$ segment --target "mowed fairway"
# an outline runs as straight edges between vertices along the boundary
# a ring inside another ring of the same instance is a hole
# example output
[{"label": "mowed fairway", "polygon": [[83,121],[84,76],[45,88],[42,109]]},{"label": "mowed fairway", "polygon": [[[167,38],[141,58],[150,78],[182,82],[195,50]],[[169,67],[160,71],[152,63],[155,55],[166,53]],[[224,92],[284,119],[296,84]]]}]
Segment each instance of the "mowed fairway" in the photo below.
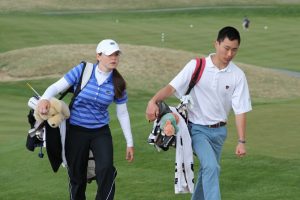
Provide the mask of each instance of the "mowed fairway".
[{"label": "mowed fairway", "polygon": [[[300,41],[299,37],[300,3],[296,1],[287,1],[288,4],[279,5],[277,1],[268,0],[263,4],[259,1],[253,1],[247,4],[242,1],[230,1],[236,4],[226,4],[227,1],[204,1],[200,4],[191,0],[191,7],[178,1],[174,1],[174,10],[164,10],[158,8],[171,8],[172,3],[162,4],[154,0],[152,4],[144,3],[124,3],[124,7],[111,4],[99,4],[83,6],[79,1],[69,6],[57,7],[60,3],[52,4],[45,0],[40,0],[38,6],[23,6],[24,10],[13,4],[1,2],[0,25],[0,101],[1,105],[0,130],[0,200],[35,200],[39,199],[52,200],[68,199],[68,187],[66,170],[62,167],[56,174],[52,172],[46,154],[43,159],[38,158],[38,149],[34,152],[27,151],[25,144],[29,125],[26,118],[28,111],[27,102],[32,93],[25,83],[29,82],[41,94],[45,88],[73,66],[82,60],[94,61],[94,50],[98,41],[104,38],[113,38],[120,42],[123,52],[121,59],[120,70],[128,82],[129,100],[128,104],[131,120],[136,152],[134,163],[128,164],[125,158],[125,143],[121,129],[115,115],[115,106],[111,107],[111,127],[114,139],[115,163],[118,170],[116,200],[156,200],[191,199],[189,194],[175,195],[173,186],[174,172],[174,148],[167,152],[158,152],[146,142],[152,126],[145,119],[145,108],[150,97],[173,77],[189,59],[210,53],[213,49],[212,44],[220,27],[227,25],[235,26],[241,31],[242,41],[240,51],[235,60],[247,74],[253,101],[253,111],[248,114],[247,139],[248,156],[242,159],[235,158],[234,152],[237,139],[233,114],[229,120],[229,134],[225,145],[222,159],[221,188],[223,200],[297,200],[300,196],[299,186],[300,182],[300,131],[298,127],[300,112],[300,78],[274,71],[268,68],[289,70],[300,72],[299,49]],[[251,19],[250,31],[242,31],[241,23],[245,14]],[[94,199],[96,186],[95,181],[87,188],[87,199]],[[177,99],[170,99],[169,104],[178,104]],[[149,7],[152,11],[140,11]],[[196,170],[199,164],[195,158]],[[105,12],[100,8],[110,8]]]}]

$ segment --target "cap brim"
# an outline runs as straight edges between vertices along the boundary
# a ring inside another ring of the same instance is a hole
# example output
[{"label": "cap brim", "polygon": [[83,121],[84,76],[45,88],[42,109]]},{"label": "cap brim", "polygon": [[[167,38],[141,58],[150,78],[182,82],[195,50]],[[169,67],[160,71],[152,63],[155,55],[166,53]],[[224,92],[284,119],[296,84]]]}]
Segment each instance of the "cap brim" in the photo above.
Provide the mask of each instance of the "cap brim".
[{"label": "cap brim", "polygon": [[121,50],[119,49],[111,49],[113,50],[109,50],[102,53],[105,54],[107,56],[111,55],[116,52],[120,52],[121,54]]}]

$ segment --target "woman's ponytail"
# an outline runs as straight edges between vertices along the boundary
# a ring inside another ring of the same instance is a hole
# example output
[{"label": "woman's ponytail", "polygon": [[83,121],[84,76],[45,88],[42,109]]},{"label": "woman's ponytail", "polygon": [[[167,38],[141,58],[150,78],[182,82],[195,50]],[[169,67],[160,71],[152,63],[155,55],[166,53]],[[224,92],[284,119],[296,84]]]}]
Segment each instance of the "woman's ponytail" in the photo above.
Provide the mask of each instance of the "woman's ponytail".
[{"label": "woman's ponytail", "polygon": [[115,96],[117,98],[121,98],[123,95],[124,90],[125,92],[126,87],[126,83],[124,79],[120,73],[119,73],[117,69],[113,69],[113,80]]}]

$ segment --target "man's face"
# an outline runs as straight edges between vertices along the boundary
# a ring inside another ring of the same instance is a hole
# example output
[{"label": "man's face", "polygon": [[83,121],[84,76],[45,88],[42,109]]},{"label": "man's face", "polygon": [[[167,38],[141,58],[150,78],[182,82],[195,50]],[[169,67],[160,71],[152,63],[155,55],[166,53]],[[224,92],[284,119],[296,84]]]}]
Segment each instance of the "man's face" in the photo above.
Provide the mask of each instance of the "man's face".
[{"label": "man's face", "polygon": [[239,46],[238,40],[234,40],[232,41],[227,38],[225,38],[224,41],[220,42],[216,41],[215,43],[216,55],[221,63],[227,66],[230,61],[234,58],[237,53]]}]

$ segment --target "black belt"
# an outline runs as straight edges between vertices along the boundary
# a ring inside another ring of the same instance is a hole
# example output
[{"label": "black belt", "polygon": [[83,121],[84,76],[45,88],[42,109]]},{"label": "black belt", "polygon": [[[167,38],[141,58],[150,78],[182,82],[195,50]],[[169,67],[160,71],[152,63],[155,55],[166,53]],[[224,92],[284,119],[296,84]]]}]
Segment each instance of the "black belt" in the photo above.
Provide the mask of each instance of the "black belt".
[{"label": "black belt", "polygon": [[226,122],[218,122],[218,123],[211,125],[205,125],[206,127],[211,128],[218,128],[222,126],[225,126],[226,124]]}]

